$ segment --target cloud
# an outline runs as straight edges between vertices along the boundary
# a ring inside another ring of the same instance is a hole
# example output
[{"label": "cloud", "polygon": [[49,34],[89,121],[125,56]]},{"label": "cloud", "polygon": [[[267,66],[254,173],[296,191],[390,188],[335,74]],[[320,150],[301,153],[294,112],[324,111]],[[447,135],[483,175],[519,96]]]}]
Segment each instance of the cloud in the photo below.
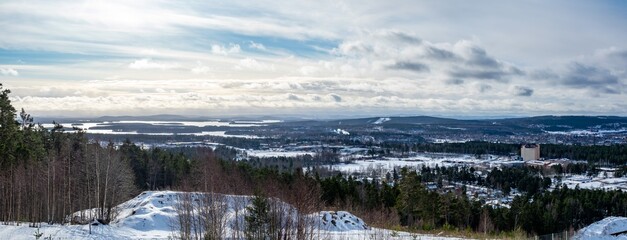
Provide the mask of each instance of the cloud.
[{"label": "cloud", "polygon": [[330,94],[329,96],[336,102],[342,102],[342,97],[336,94]]},{"label": "cloud", "polygon": [[258,71],[274,71],[275,69],[274,65],[268,64],[261,62],[260,62],[253,58],[247,58],[240,60],[238,65],[234,68],[239,70],[246,69]]},{"label": "cloud", "polygon": [[211,51],[213,54],[222,55],[226,56],[230,54],[236,54],[241,52],[241,49],[239,44],[230,44],[229,46],[225,46],[214,44],[211,47]]},{"label": "cloud", "polygon": [[18,76],[19,74],[20,73],[16,70],[11,68],[0,68],[0,74],[6,76]]},{"label": "cloud", "polygon": [[588,89],[593,91],[597,91],[602,93],[617,94],[621,93],[623,85],[620,81],[618,77],[606,69],[599,67],[587,65],[575,62],[569,66],[567,73],[561,78],[561,83],[567,86],[580,89]]},{"label": "cloud", "polygon": [[483,84],[479,84],[478,87],[478,89],[480,93],[484,93],[492,89],[492,86],[491,85]]},{"label": "cloud", "polygon": [[618,62],[621,64],[627,63],[627,49],[612,47],[611,48],[603,49],[599,50],[595,52],[594,57],[598,58],[597,61],[604,62],[606,62],[603,60],[608,60],[614,62]]},{"label": "cloud", "polygon": [[[461,81],[485,80],[506,83],[512,79],[527,74],[523,70],[512,64],[492,56],[478,44],[468,40],[461,40],[454,43],[432,43],[410,33],[396,30],[380,30],[382,31],[368,32],[359,38],[343,41],[332,52],[345,62],[340,67],[344,76],[374,76],[382,78],[401,77],[425,77],[417,74],[428,73],[431,79],[450,84],[450,79],[457,79]],[[405,70],[394,72],[382,72],[381,69],[390,70]]]},{"label": "cloud", "polygon": [[458,60],[459,58],[460,57],[456,54],[448,50],[440,48],[433,46],[428,46],[426,52],[427,50],[427,56],[430,58],[443,61]]},{"label": "cloud", "polygon": [[560,78],[560,76],[552,70],[550,69],[541,69],[539,70],[535,70],[529,73],[530,80],[556,80]]},{"label": "cloud", "polygon": [[483,49],[476,46],[467,46],[465,50],[466,54],[466,64],[476,66],[490,68],[498,68],[502,67],[500,62],[495,59],[487,55],[486,51]]},{"label": "cloud", "polygon": [[373,47],[361,41],[346,41],[341,43],[338,47],[332,50],[332,53],[342,56],[342,55],[347,56],[359,56],[361,55],[373,53],[374,51]]},{"label": "cloud", "polygon": [[[499,82],[508,82],[511,77],[525,75],[525,72],[516,67],[498,60],[488,55],[486,50],[468,41],[461,41],[455,44],[454,49],[459,53],[449,55],[445,53],[440,53],[440,55],[444,55],[444,58],[441,56],[436,57],[437,59],[448,59],[451,64],[451,70],[447,71],[449,76],[455,78],[466,79],[491,80]],[[436,48],[431,48],[429,52],[433,52]]]},{"label": "cloud", "polygon": [[465,79],[469,78],[485,80],[494,80],[500,82],[506,82],[508,78],[506,78],[509,74],[505,72],[496,70],[473,69],[467,69],[460,68],[453,70],[449,73],[451,77]]},{"label": "cloud", "polygon": [[532,96],[534,92],[534,90],[530,88],[522,86],[514,86],[513,91],[514,95],[518,96],[522,96],[527,97]]},{"label": "cloud", "polygon": [[464,83],[464,80],[460,79],[449,79],[445,81],[446,84],[455,85],[460,85]]},{"label": "cloud", "polygon": [[193,67],[190,71],[195,74],[206,74],[212,72],[213,69],[210,67],[204,65],[200,62],[197,62],[195,67]]},{"label": "cloud", "polygon": [[422,42],[423,41],[419,38],[413,35],[404,32],[398,31],[383,31],[385,32],[380,32],[378,33],[382,35],[388,37],[393,40],[395,41],[399,41],[405,43],[414,45],[417,44],[421,44]]},{"label": "cloud", "polygon": [[[438,113],[446,115],[509,114],[532,113],[536,114],[577,113],[604,113],[608,110],[620,115],[626,113],[621,101],[609,101],[605,98],[590,98],[585,101],[577,101],[581,96],[569,89],[559,89],[565,97],[544,96],[534,97],[532,102],[523,98],[513,98],[516,88],[503,84],[490,85],[479,83],[472,83],[467,86],[483,89],[484,94],[475,94],[471,91],[464,91],[464,95],[450,87],[439,88],[410,79],[398,79],[390,80],[353,78],[339,78],[334,81],[308,77],[293,78],[243,79],[189,79],[167,80],[120,80],[76,81],[56,82],[57,88],[43,88],[38,84],[22,81],[11,84],[12,100],[17,108],[23,108],[39,116],[58,112],[58,108],[64,109],[65,114],[74,116],[86,114],[91,116],[109,114],[122,115],[140,111],[144,114],[170,113],[175,114],[192,114],[201,111],[208,116],[260,114],[293,114],[297,112],[305,112],[318,116],[328,116],[335,113],[342,114],[398,114],[407,113],[409,109],[421,109],[418,113],[431,114]],[[221,87],[226,83],[231,84],[229,88]],[[92,106],[86,111],[83,106]]]},{"label": "cloud", "polygon": [[310,75],[317,74],[315,73],[319,72],[319,68],[314,66],[311,66],[307,65],[309,66],[304,66],[299,69],[302,75],[308,76]]},{"label": "cloud", "polygon": [[249,47],[254,49],[263,50],[263,51],[267,50],[265,46],[263,44],[254,42],[255,41],[250,41]]},{"label": "cloud", "polygon": [[416,62],[397,62],[393,64],[388,66],[388,69],[399,70],[405,70],[415,72],[429,72],[429,67],[426,65],[422,63]]},{"label": "cloud", "polygon": [[312,100],[317,102],[322,101],[322,97],[321,97],[318,95],[315,95],[311,96],[311,98]]},{"label": "cloud", "polygon": [[148,58],[143,58],[145,59],[136,60],[128,65],[129,68],[134,69],[142,70],[143,69],[159,69],[163,70],[170,69],[178,68],[180,64],[174,63],[170,63],[153,61],[152,59]]},{"label": "cloud", "polygon": [[294,94],[290,93],[288,94],[287,95],[287,99],[293,101],[304,101],[304,99]]},{"label": "cloud", "polygon": [[198,66],[191,69],[191,72],[195,74],[206,74],[211,72],[213,70],[210,67],[206,66]]},{"label": "cloud", "polygon": [[[284,3],[263,0],[252,2],[238,0],[208,4],[200,0],[174,4],[164,1],[101,1],[84,4],[61,0],[53,2],[0,1],[0,21],[5,26],[0,44],[8,57],[25,60],[17,66],[1,66],[0,76],[16,76],[20,70],[20,81],[7,81],[7,85],[23,99],[15,103],[40,111],[58,112],[79,111],[81,106],[91,106],[106,114],[142,110],[160,113],[171,111],[207,111],[244,113],[248,111],[282,112],[310,110],[348,112],[368,111],[379,113],[447,113],[455,115],[493,113],[498,115],[528,113],[601,112],[621,115],[626,111],[617,104],[624,102],[627,56],[624,42],[627,32],[621,31],[623,15],[606,12],[597,17],[594,11],[575,11],[580,4],[541,3],[532,5],[521,3],[493,4],[494,14],[485,14],[485,3],[461,3],[466,11],[458,12],[459,6],[436,2],[422,3],[411,2],[296,1]],[[68,91],[38,91],[35,87],[68,87]],[[77,87],[77,79],[94,79]],[[473,21],[451,21],[450,15]],[[597,98],[585,98],[584,92],[596,93]],[[570,39],[569,44],[564,45],[562,39]],[[555,91],[540,91],[548,88],[559,89]],[[511,97],[530,95],[534,98]],[[573,19],[567,23],[559,19]]]}]

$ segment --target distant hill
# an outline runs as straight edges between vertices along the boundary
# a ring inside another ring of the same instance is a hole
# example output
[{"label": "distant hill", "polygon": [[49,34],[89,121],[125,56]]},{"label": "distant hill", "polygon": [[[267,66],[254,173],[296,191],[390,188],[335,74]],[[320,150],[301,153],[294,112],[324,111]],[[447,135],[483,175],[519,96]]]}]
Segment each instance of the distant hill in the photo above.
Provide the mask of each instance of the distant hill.
[{"label": "distant hill", "polygon": [[495,120],[490,120],[504,124],[510,124],[523,126],[536,125],[543,125],[551,127],[557,127],[578,129],[599,128],[609,128],[623,126],[627,126],[627,117],[609,116],[539,116],[535,117],[517,118]]},{"label": "distant hill", "polygon": [[382,117],[316,121],[312,120],[308,121],[301,121],[297,124],[312,125],[347,126],[370,125],[377,125],[387,127],[410,128],[426,128],[441,127],[445,129],[471,130],[472,129],[487,129],[505,131],[517,131],[526,129],[532,131],[537,131],[541,130],[550,131],[585,130],[596,129],[600,130],[605,129],[616,129],[627,128],[627,117],[607,116],[542,116],[518,118],[471,120],[462,120],[458,119],[424,116],[414,116],[410,117]]},{"label": "distant hill", "polygon": [[[512,135],[530,133],[534,134],[548,132],[569,134],[575,132],[627,132],[627,117],[609,116],[542,116],[515,118],[470,120],[425,116],[405,116],[401,117],[387,116],[378,117],[326,120],[303,120],[293,119],[271,125],[275,128],[299,128],[338,129],[355,130],[382,129],[403,132],[419,132],[453,134],[477,134],[500,135]],[[217,118],[161,114],[163,115],[135,116],[104,116],[92,119],[45,119],[36,119],[36,122],[45,123],[50,123],[54,120],[58,122],[68,123],[89,122],[140,121],[213,121]],[[155,129],[147,132],[159,132],[168,131],[164,125],[148,126],[152,124],[133,124],[117,123],[113,125],[109,126],[98,126],[99,129],[114,128],[118,130],[134,131],[147,129],[136,129],[140,127],[145,128],[150,127]],[[223,122],[235,120],[271,120],[270,115],[258,118],[248,117],[226,118],[219,118]],[[190,132],[178,125],[176,132]],[[206,131],[219,129],[212,128],[200,130]],[[198,127],[186,126],[196,131]]]}]

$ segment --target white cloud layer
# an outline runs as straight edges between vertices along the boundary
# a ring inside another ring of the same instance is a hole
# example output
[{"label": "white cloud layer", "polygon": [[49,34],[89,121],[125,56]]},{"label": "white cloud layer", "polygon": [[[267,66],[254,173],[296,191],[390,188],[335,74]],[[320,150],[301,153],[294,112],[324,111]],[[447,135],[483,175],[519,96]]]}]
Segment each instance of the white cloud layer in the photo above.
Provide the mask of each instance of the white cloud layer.
[{"label": "white cloud layer", "polygon": [[263,44],[254,42],[255,41],[250,41],[249,47],[254,49],[263,50],[267,50],[265,46]]},{"label": "white cloud layer", "polygon": [[10,68],[0,68],[0,74],[6,76],[18,76],[19,74],[17,70]]},{"label": "white cloud layer", "polygon": [[0,41],[0,76],[6,88],[10,88],[16,105],[36,114],[49,115],[81,115],[175,113],[204,113],[216,115],[270,113],[323,115],[328,114],[382,115],[391,114],[488,115],[587,114],[627,115],[627,32],[622,30],[627,23],[624,4],[608,7],[608,2],[495,2],[490,1],[454,2],[383,1],[379,2],[347,1],[230,1],[221,3],[152,1],[42,1],[0,1],[0,25],[5,26]]},{"label": "white cloud layer", "polygon": [[236,53],[240,53],[241,50],[240,45],[236,44],[232,44],[229,46],[223,46],[215,44],[211,46],[211,51],[213,54],[224,55],[226,56],[227,55]]},{"label": "white cloud layer", "polygon": [[171,63],[157,62],[147,58],[143,58],[145,59],[136,60],[129,64],[129,68],[134,69],[160,69],[164,70],[167,69],[171,69],[179,67],[179,65],[175,63]]}]

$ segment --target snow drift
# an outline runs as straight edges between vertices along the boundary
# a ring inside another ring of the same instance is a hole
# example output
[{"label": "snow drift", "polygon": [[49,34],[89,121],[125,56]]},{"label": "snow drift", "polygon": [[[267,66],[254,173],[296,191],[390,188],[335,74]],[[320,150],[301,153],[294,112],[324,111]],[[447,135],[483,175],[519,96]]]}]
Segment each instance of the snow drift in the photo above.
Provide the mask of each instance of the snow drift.
[{"label": "snow drift", "polygon": [[623,239],[627,239],[627,217],[608,217],[604,219],[594,223],[578,231],[577,235],[572,239],[593,239],[598,240]]}]

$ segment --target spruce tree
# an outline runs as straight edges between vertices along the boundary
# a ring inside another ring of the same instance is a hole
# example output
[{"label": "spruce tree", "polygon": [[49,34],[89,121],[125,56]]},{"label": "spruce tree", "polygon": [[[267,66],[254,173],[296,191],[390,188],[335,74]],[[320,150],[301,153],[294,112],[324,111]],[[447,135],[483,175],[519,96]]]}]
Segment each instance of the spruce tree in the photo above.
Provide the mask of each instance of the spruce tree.
[{"label": "spruce tree", "polygon": [[268,226],[270,218],[269,213],[269,206],[268,199],[260,194],[256,194],[251,201],[251,205],[246,208],[249,213],[244,217],[247,225],[246,232],[246,238],[251,240],[268,239]]}]

